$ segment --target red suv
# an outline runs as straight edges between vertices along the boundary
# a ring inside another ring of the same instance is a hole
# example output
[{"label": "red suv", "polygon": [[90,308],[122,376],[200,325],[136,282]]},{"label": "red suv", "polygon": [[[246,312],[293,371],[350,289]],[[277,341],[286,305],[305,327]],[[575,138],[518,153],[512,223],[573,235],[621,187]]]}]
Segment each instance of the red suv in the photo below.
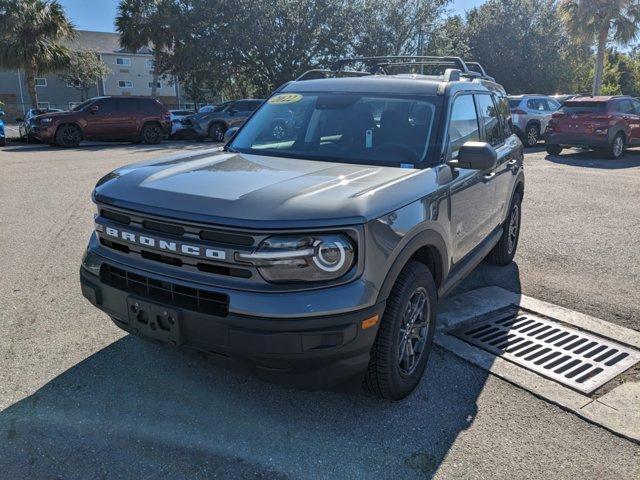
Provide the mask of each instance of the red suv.
[{"label": "red suv", "polygon": [[632,97],[624,96],[597,96],[575,98],[567,101],[561,109],[552,115],[545,132],[546,149],[549,154],[557,155],[566,147],[577,147],[589,149],[600,149],[605,151],[609,158],[616,159],[621,157],[626,147],[640,145],[640,101]]},{"label": "red suv", "polygon": [[64,147],[76,147],[82,140],[131,141],[157,145],[171,130],[170,113],[161,103],[154,99],[142,97],[98,97],[86,101],[69,111],[41,115],[34,118],[31,127],[34,136],[47,143]]}]

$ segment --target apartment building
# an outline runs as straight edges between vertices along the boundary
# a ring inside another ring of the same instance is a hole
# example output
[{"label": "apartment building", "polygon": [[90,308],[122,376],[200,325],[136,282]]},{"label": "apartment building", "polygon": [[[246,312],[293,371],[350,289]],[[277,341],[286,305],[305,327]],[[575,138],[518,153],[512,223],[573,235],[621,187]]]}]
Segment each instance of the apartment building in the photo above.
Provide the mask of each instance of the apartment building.
[{"label": "apartment building", "polygon": [[[89,96],[108,95],[121,95],[150,96],[153,83],[154,60],[151,50],[145,46],[136,52],[127,51],[120,46],[118,33],[85,31],[80,30],[73,41],[69,42],[67,46],[73,50],[88,50],[96,52],[112,72],[100,80],[95,87],[90,90]],[[53,73],[36,78],[36,87],[38,91],[39,106],[43,108],[53,108],[68,109],[81,101],[81,93],[71,85],[67,84],[59,78],[58,73]],[[18,116],[32,105],[26,86],[23,72],[16,70],[0,70],[0,101],[4,102],[9,119],[12,114]],[[169,107],[190,107],[183,97],[179,83],[169,77],[159,78],[157,93],[158,99]]]}]

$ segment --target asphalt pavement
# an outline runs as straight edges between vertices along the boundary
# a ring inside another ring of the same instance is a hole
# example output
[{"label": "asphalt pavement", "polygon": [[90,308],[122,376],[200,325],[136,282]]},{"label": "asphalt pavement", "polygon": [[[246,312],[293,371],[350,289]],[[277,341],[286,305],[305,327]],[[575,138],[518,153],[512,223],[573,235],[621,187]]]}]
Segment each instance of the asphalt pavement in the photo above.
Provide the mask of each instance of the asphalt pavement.
[{"label": "asphalt pavement", "polygon": [[[89,196],[96,179],[122,164],[212,146],[208,144],[166,143],[158,146],[94,145],[68,151],[35,145],[16,145],[0,150],[0,425],[0,479],[162,478],[169,479],[225,478],[551,478],[562,479],[599,478],[634,479],[640,477],[640,447],[576,417],[437,348],[417,392],[401,403],[382,402],[362,394],[296,391],[269,384],[188,351],[170,349],[125,334],[81,297],[78,280],[79,261],[93,225],[93,208]],[[640,286],[638,252],[640,233],[640,153],[630,152],[616,163],[579,152],[551,158],[538,149],[525,156],[527,178],[520,249],[514,264],[508,267],[481,266],[457,291],[495,285],[640,330]]]}]

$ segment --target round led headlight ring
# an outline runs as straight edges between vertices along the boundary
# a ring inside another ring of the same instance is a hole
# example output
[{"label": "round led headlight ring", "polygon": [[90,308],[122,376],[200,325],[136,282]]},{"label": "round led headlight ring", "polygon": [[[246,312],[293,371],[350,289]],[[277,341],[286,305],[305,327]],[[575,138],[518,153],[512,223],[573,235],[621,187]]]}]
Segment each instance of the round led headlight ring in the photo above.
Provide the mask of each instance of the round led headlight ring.
[{"label": "round led headlight ring", "polygon": [[316,249],[317,253],[313,256],[313,260],[316,266],[322,270],[328,272],[334,272],[340,270],[343,266],[346,260],[345,247],[338,242],[324,242],[321,240],[316,240],[313,245]]}]

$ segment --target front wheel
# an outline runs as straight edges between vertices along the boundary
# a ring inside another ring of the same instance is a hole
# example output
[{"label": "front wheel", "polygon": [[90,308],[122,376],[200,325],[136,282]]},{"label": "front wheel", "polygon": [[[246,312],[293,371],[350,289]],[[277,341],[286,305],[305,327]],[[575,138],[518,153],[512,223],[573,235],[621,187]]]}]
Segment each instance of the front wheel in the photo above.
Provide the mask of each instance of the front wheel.
[{"label": "front wheel", "polygon": [[614,138],[607,150],[608,157],[615,160],[620,158],[623,155],[625,147],[625,141],[623,133],[618,133]]},{"label": "front wheel", "polygon": [[51,144],[60,146],[64,148],[69,148],[76,147],[80,144],[82,137],[80,129],[74,125],[62,125],[57,131],[55,137],[55,141]]},{"label": "front wheel", "polygon": [[519,239],[519,235],[521,219],[521,195],[515,192],[510,208],[509,215],[506,222],[503,226],[503,233],[498,242],[491,251],[487,257],[488,262],[497,265],[507,265],[512,262],[516,252]]},{"label": "front wheel", "polygon": [[430,352],[433,347],[433,338],[435,326],[437,297],[435,283],[429,269],[422,263],[411,261],[405,265],[391,291],[374,344],[370,353],[370,360],[365,379],[364,385],[367,390],[378,397],[395,400],[399,400],[410,394],[417,386],[424,372]]},{"label": "front wheel", "polygon": [[162,130],[160,126],[156,124],[147,124],[143,126],[140,138],[146,144],[152,145],[160,143],[162,139],[163,134]]},{"label": "front wheel", "polygon": [[563,148],[558,145],[554,145],[550,144],[546,146],[546,150],[548,154],[553,155],[558,155],[562,152]]},{"label": "front wheel", "polygon": [[212,141],[216,142],[220,142],[224,141],[224,136],[225,130],[223,125],[219,123],[214,123],[209,129],[209,136]]},{"label": "front wheel", "polygon": [[537,124],[534,123],[529,125],[526,128],[524,141],[526,147],[532,147],[536,146],[539,140],[540,134],[540,129]]}]

